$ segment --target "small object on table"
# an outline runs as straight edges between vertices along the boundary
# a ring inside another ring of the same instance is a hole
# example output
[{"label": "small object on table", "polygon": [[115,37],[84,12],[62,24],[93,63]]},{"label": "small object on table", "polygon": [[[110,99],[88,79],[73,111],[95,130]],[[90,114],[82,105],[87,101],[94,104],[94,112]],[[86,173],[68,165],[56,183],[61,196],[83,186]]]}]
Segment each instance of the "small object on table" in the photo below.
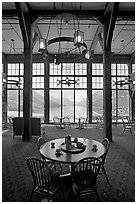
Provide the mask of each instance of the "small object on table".
[{"label": "small object on table", "polygon": [[74,139],[74,142],[77,142],[78,140],[78,138],[76,136]]},{"label": "small object on table", "polygon": [[69,149],[71,148],[71,135],[67,135],[65,138],[66,148]]},{"label": "small object on table", "polygon": [[77,148],[81,149],[85,148],[84,144],[80,142],[77,142]]},{"label": "small object on table", "polygon": [[97,145],[93,145],[92,151],[93,149],[93,151],[97,151],[98,149],[97,150]]},{"label": "small object on table", "polygon": [[56,149],[55,155],[57,156],[61,156],[62,154],[61,149]]},{"label": "small object on table", "polygon": [[53,142],[51,142],[51,148],[54,148],[55,147],[55,143]]}]

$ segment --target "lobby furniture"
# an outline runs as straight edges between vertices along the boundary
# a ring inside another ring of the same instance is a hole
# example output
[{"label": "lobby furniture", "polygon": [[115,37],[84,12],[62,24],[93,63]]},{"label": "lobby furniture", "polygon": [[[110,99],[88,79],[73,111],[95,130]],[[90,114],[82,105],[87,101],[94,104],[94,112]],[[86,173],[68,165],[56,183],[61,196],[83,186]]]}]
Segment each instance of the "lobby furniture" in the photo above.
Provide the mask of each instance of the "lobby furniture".
[{"label": "lobby furniture", "polygon": [[28,158],[26,161],[26,163],[30,171],[33,178],[34,184],[29,200],[31,201],[32,197],[34,192],[45,196],[47,197],[47,201],[49,201],[52,199],[56,192],[60,190],[62,192],[60,188],[59,181],[59,173],[52,169],[44,162],[36,158]]},{"label": "lobby furniture", "polygon": [[88,126],[87,125],[86,123],[87,123],[85,118],[84,117],[80,117],[75,119],[79,120],[78,121],[77,124],[76,129],[85,129],[83,128]]},{"label": "lobby furniture", "polygon": [[[23,127],[24,119],[21,117],[14,117],[13,119],[12,117],[13,125],[13,138],[14,140],[15,136],[23,135]],[[31,124],[32,136],[41,136],[41,123],[40,118],[31,118]]]},{"label": "lobby furniture", "polygon": [[59,117],[55,116],[56,117],[53,117],[54,126],[57,128],[60,128],[61,126],[61,121]]},{"label": "lobby furniture", "polygon": [[[45,143],[40,150],[41,155],[43,155],[46,159],[50,159],[52,161],[61,163],[68,164],[71,166],[71,170],[72,169],[75,163],[81,159],[83,159],[87,157],[92,157],[99,158],[105,153],[105,149],[104,145],[99,142],[94,140],[90,140],[86,138],[76,138],[79,140],[76,142],[82,143],[85,147],[85,149],[76,149],[77,152],[70,151],[66,151],[62,149],[65,148],[65,138],[58,138],[60,139],[55,139]],[[60,155],[56,155],[56,149],[61,149],[61,153]],[[55,147],[53,148],[51,147],[51,143],[53,142],[55,143]],[[76,145],[75,144],[75,141],[73,144],[74,138],[71,138],[72,144]],[[94,150],[93,145],[96,145],[97,149],[95,149]]]},{"label": "lobby furniture", "polygon": [[132,125],[126,118],[122,117],[123,131],[124,134],[125,132],[126,131],[130,131],[131,135],[132,133]]},{"label": "lobby furniture", "polygon": [[66,116],[62,118],[62,123],[65,129],[67,127],[70,128],[71,128],[71,125],[69,117],[66,117]]},{"label": "lobby furniture", "polygon": [[105,162],[106,158],[109,148],[110,144],[108,139],[106,138],[105,137],[102,141],[102,145],[103,144],[105,149],[105,153],[100,157],[101,167],[99,173],[100,174],[104,174],[109,185],[110,185],[110,184],[106,171],[105,166]]},{"label": "lobby furniture", "polygon": [[97,124],[96,128],[103,128],[103,121],[102,117],[98,116],[99,117],[96,117]]},{"label": "lobby furniture", "polygon": [[80,197],[85,196],[86,196],[89,194],[96,193],[96,195],[98,199],[99,202],[100,200],[96,187],[97,178],[99,170],[101,165],[99,160],[95,158],[91,157],[90,157],[79,160],[76,164],[75,163],[73,170],[72,169],[72,174],[73,190],[75,194],[79,199],[80,202]]}]

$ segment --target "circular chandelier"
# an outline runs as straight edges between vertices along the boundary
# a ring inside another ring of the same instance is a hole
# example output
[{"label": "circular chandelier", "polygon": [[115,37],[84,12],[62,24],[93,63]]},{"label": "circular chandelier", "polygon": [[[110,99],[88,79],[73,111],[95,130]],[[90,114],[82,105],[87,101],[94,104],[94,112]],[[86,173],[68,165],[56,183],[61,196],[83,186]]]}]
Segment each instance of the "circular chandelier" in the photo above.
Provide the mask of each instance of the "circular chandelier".
[{"label": "circular chandelier", "polygon": [[[75,15],[64,13],[61,14],[58,14],[57,18],[57,22],[58,36],[56,36],[50,39],[48,39],[48,37],[50,29],[52,29],[52,25],[51,20],[49,26],[48,33],[46,38],[39,38],[39,52],[42,52],[44,56],[48,57],[48,58],[56,64],[58,64],[63,61],[65,60],[68,61],[72,61],[78,59],[89,59],[89,53],[88,48],[85,42],[84,41],[84,32],[80,30],[78,22],[77,27],[76,29],[76,19],[77,19]],[[74,28],[74,32],[71,32],[71,36],[69,36],[63,35],[62,31],[63,29],[63,25],[68,26],[68,25],[70,21]],[[52,32],[54,32],[53,29]],[[70,19],[71,17],[71,21]],[[54,49],[54,53],[53,51]]]}]

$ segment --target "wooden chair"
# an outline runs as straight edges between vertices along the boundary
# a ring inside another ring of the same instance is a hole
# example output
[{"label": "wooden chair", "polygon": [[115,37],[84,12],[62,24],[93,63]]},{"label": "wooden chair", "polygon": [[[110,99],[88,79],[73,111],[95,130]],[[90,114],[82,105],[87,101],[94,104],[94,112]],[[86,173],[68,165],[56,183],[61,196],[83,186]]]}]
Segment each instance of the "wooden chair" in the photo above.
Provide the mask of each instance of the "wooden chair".
[{"label": "wooden chair", "polygon": [[87,129],[88,119],[89,118],[86,118],[84,122],[84,125]]},{"label": "wooden chair", "polygon": [[13,139],[15,138],[15,134],[17,137],[19,135],[23,135],[23,118],[19,117],[16,117],[12,119],[13,123]]},{"label": "wooden chair", "polygon": [[99,176],[100,174],[104,174],[109,185],[110,185],[110,184],[106,171],[105,166],[105,162],[106,158],[109,148],[110,144],[108,139],[106,138],[105,137],[102,141],[102,145],[103,144],[105,148],[105,152],[100,158],[101,167],[99,172]]},{"label": "wooden chair", "polygon": [[85,118],[81,116],[81,117],[78,118],[78,122],[76,128],[83,129],[85,127],[87,127],[87,123]]},{"label": "wooden chair", "polygon": [[[24,118],[20,117],[14,117],[13,119],[12,117],[13,125],[13,139],[16,137],[14,136],[23,135],[23,128],[24,122]],[[32,136],[39,136],[40,138],[41,134],[41,123],[40,118],[31,118],[31,124]]]},{"label": "wooden chair", "polygon": [[66,116],[62,118],[62,123],[64,126],[65,127],[71,128],[71,125],[69,117],[66,117]]},{"label": "wooden chair", "polygon": [[55,117],[53,117],[54,126],[57,128],[60,128],[61,126],[60,117],[59,119],[56,115]]},{"label": "wooden chair", "polygon": [[89,157],[91,158],[86,158],[82,159],[75,164],[73,169],[72,170],[72,174],[73,188],[74,192],[78,197],[79,198],[88,194],[96,193],[98,200],[100,200],[99,197],[96,187],[97,178],[100,168],[101,165],[99,160],[95,158]]},{"label": "wooden chair", "polygon": [[101,117],[96,117],[97,123],[97,124],[96,128],[103,128],[103,121]]},{"label": "wooden chair", "polygon": [[126,131],[130,131],[131,135],[132,133],[132,124],[130,124],[130,123],[127,119],[127,118],[122,117],[123,129],[123,133]]},{"label": "wooden chair", "polygon": [[33,178],[34,184],[29,200],[31,201],[32,197],[34,192],[40,194],[47,197],[47,201],[50,201],[53,197],[57,191],[60,191],[64,197],[62,190],[60,187],[59,180],[59,173],[56,171],[48,167],[47,163],[46,163],[36,158],[28,158],[26,161],[26,163],[30,171]]}]

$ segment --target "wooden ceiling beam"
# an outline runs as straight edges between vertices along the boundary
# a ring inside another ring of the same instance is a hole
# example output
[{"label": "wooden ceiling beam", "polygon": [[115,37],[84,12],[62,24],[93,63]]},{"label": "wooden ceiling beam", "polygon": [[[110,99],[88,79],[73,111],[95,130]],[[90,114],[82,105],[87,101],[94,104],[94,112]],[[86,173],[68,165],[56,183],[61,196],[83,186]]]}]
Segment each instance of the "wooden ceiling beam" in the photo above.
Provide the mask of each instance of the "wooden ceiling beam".
[{"label": "wooden ceiling beam", "polygon": [[[113,34],[114,29],[116,20],[117,18],[117,14],[119,7],[119,2],[114,2],[116,3],[113,3],[112,11],[111,11],[109,23],[108,31],[106,41],[106,47],[110,44],[112,40]],[[107,13],[104,15],[108,15],[108,11]],[[109,9],[111,9],[110,7]]]},{"label": "wooden ceiling beam", "polygon": [[98,26],[98,28],[97,29],[94,37],[91,45],[89,50],[90,56],[92,54],[97,44],[99,39],[98,35],[102,33],[103,29],[103,27],[102,26]]},{"label": "wooden ceiling beam", "polygon": [[28,47],[29,45],[29,39],[27,31],[25,19],[24,12],[22,10],[20,3],[16,2],[15,1],[15,6],[17,10],[18,14],[19,21],[20,27],[20,28],[22,32],[23,41],[27,43]]},{"label": "wooden ceiling beam", "polygon": [[[102,10],[80,10],[82,11],[76,10],[75,11],[69,10],[64,10],[66,11],[58,10],[37,10],[33,11],[32,9],[32,15],[36,16],[37,17],[45,17],[49,18],[54,17],[58,14],[61,13],[73,13],[79,17],[79,18],[84,19],[97,18],[101,16],[102,14]],[[133,20],[134,22],[135,18],[135,11],[118,11],[117,13],[117,17],[122,19],[129,20]],[[15,9],[11,10],[5,9],[6,10],[2,10],[2,17],[13,17],[18,16],[17,11]]]},{"label": "wooden ceiling beam", "polygon": [[39,36],[35,31],[34,36],[34,37],[32,41],[32,50],[33,50],[35,45],[39,38]]},{"label": "wooden ceiling beam", "polygon": [[101,33],[97,33],[99,34],[96,36],[98,36],[98,40],[103,51],[103,39],[101,35]]}]

